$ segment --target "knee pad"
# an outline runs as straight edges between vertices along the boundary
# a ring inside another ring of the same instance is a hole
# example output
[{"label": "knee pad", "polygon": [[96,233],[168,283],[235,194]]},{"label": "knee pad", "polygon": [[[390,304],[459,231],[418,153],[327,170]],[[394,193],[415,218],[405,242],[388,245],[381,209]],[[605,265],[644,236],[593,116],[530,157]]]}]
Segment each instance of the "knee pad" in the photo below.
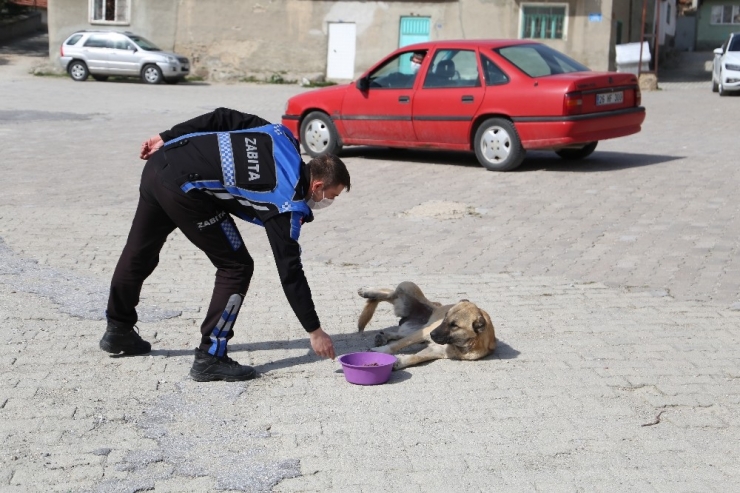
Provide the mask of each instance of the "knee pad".
[{"label": "knee pad", "polygon": [[240,294],[233,294],[230,297],[219,320],[216,325],[212,330],[210,335],[211,345],[208,352],[214,356],[221,357],[226,354],[227,344],[228,340],[233,336],[232,328],[240,310],[244,296]]}]

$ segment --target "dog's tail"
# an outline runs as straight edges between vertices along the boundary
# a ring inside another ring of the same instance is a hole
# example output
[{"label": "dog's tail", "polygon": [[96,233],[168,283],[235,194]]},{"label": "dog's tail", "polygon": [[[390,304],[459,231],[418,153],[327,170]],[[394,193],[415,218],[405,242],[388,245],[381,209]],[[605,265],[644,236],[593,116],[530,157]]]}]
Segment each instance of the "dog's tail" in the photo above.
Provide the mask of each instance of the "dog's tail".
[{"label": "dog's tail", "polygon": [[362,311],[358,320],[358,330],[362,332],[371,319],[374,314],[377,307],[380,301],[376,299],[368,299],[365,306]]}]

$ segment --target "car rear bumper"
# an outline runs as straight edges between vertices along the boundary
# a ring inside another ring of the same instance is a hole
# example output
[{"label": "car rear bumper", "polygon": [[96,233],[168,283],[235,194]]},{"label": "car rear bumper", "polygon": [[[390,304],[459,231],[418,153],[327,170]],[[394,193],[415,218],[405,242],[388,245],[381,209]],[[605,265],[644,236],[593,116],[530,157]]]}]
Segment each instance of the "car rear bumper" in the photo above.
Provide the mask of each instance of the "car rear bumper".
[{"label": "car rear bumper", "polygon": [[63,70],[66,71],[69,64],[73,58],[69,56],[63,56],[59,58],[59,61]]},{"label": "car rear bumper", "polygon": [[646,116],[644,107],[638,107],[604,113],[581,115],[576,115],[568,117],[527,117],[513,118],[519,136],[525,149],[548,148],[603,140],[626,136],[639,132]]}]

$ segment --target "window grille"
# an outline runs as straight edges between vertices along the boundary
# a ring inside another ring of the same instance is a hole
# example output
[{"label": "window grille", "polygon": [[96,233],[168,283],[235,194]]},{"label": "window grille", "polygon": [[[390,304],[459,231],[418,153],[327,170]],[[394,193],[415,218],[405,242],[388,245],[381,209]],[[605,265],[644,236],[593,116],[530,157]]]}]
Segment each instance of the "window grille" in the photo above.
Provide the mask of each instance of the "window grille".
[{"label": "window grille", "polygon": [[522,6],[522,38],[543,39],[563,39],[566,14],[566,6]]}]

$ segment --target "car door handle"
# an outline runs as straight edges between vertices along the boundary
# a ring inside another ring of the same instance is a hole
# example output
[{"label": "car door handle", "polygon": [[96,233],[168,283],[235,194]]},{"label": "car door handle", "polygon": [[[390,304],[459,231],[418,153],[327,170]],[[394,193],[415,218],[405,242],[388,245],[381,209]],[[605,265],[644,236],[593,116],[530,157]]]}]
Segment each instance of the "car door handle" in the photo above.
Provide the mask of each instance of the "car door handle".
[{"label": "car door handle", "polygon": [[398,101],[401,103],[407,103],[410,101],[410,97],[408,96],[399,96]]},{"label": "car door handle", "polygon": [[474,97],[471,95],[464,95],[461,97],[461,101],[464,103],[470,103],[474,102]]}]

